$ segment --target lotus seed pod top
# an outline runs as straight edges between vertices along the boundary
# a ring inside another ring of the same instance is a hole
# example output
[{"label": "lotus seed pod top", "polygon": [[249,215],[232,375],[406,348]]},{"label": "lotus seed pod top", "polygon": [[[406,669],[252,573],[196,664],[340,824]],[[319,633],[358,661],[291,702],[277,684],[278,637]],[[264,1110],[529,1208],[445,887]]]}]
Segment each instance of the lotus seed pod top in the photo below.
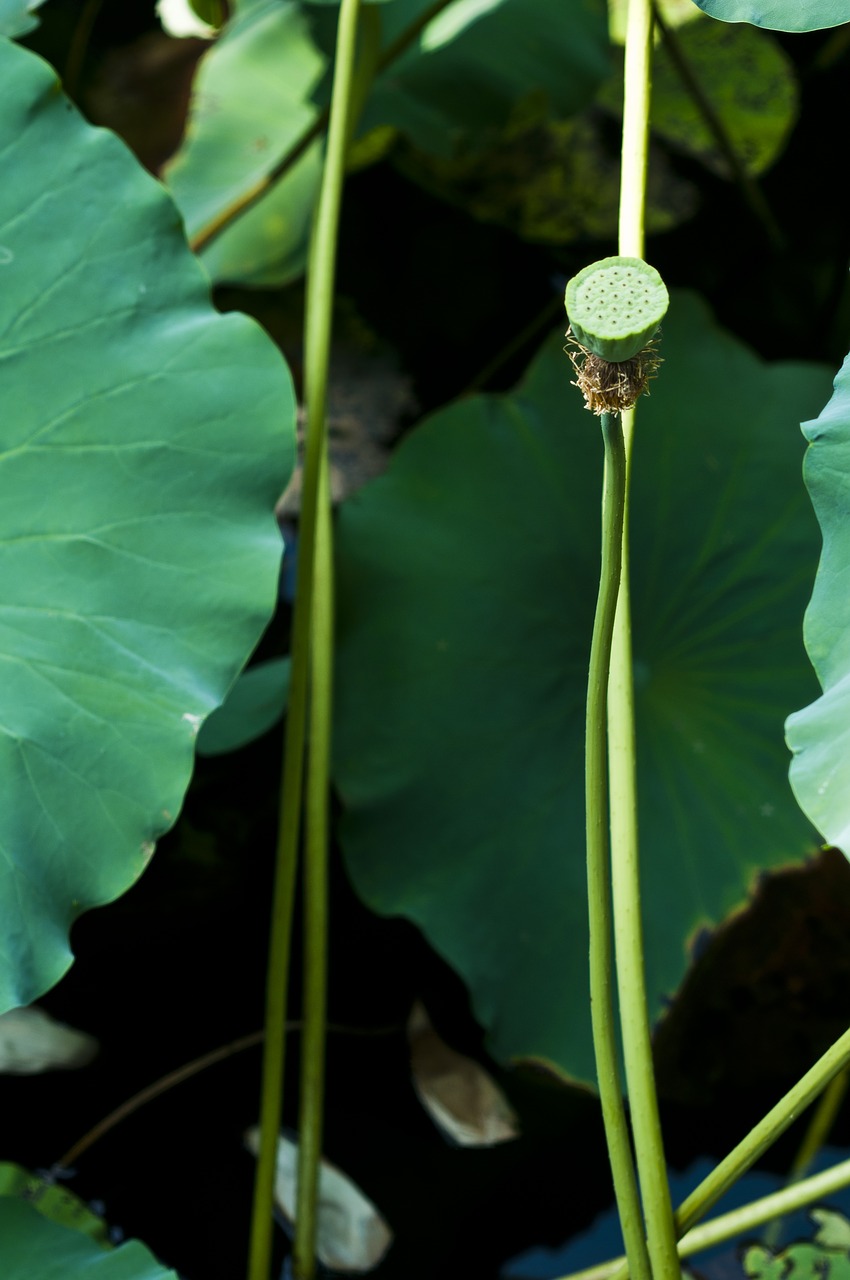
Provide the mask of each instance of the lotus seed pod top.
[{"label": "lotus seed pod top", "polygon": [[566,289],[565,304],[573,337],[583,346],[602,359],[612,363],[619,363],[631,359],[646,346],[656,332],[669,306],[668,293],[660,274],[642,259],[631,257],[608,257],[587,266],[569,281]]}]

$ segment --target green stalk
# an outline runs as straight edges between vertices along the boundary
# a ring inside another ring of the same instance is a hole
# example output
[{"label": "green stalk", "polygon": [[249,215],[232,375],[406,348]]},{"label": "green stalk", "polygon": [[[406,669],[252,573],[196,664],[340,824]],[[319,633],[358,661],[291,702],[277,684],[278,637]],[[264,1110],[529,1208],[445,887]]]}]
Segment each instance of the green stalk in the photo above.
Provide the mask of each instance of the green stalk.
[{"label": "green stalk", "polygon": [[[628,1095],[650,1262],[654,1280],[674,1280],[680,1272],[653,1068],[650,1030],[645,984],[639,860],[633,670],[630,616],[628,524],[629,516],[629,483],[634,435],[634,413],[624,414],[625,467],[622,570],[614,631],[608,695],[608,724],[614,933],[621,1029]],[[644,249],[644,220],[651,82],[652,14],[650,0],[630,0],[627,17],[619,236],[619,253],[642,258]]]},{"label": "green stalk", "polygon": [[[755,1163],[827,1086],[830,1082],[850,1061],[850,1030],[848,1030],[825,1053],[683,1202],[674,1215],[676,1234],[682,1238]],[[627,1260],[614,1272],[615,1280],[626,1280],[630,1273],[630,1265]],[[796,1189],[790,1187],[789,1194]]]},{"label": "green stalk", "polygon": [[847,1030],[784,1096],[683,1203],[675,1213],[679,1235],[688,1231],[747,1170],[760,1158],[791,1124],[819,1095],[850,1060],[850,1030]]},{"label": "green stalk", "polygon": [[[333,269],[345,159],[375,74],[382,40],[380,6],[372,5],[350,17],[344,28],[342,13],[337,48],[339,59],[344,48],[349,67],[345,77],[337,76],[334,85],[326,166],[336,163],[335,222],[321,223],[321,206],[312,237],[308,276],[307,317],[305,337],[305,383],[309,432],[321,430],[322,445],[318,483],[311,646],[309,749],[305,804],[306,826],[304,857],[304,1026],[301,1056],[296,1218],[293,1263],[296,1280],[312,1280],[316,1269],[317,1214],[323,1125],[327,987],[328,893],[328,801],[330,778],[334,626],[333,535],[325,410],[333,294]],[[330,263],[331,274],[319,293],[311,290],[310,281],[323,282],[322,263]],[[318,325],[312,322],[317,312],[322,318]]]},{"label": "green stalk", "polygon": [[299,840],[312,625],[315,611],[314,588],[321,472],[326,463],[326,403],[338,225],[342,191],[360,0],[341,0],[326,160],[314,225],[308,281],[305,341],[305,389],[307,424],[300,524],[299,569],[293,616],[290,696],[285,738],[280,823],[277,852],[268,973],[260,1123],[260,1142],[253,1207],[248,1272],[249,1280],[268,1280],[271,1264],[275,1168],[285,1062],[285,1029],[293,903]]},{"label": "green stalk", "polygon": [[[766,1222],[793,1212],[835,1193],[850,1184],[850,1159],[818,1174],[713,1219],[689,1231],[678,1243],[679,1258],[686,1258],[753,1230]],[[607,1280],[620,1272],[625,1260],[622,1256],[560,1278],[560,1280]]]},{"label": "green stalk", "polygon": [[601,1107],[623,1237],[632,1272],[638,1280],[648,1280],[651,1276],[619,1074],[613,992],[613,950],[610,913],[611,883],[608,844],[608,800],[606,742],[606,706],[613,630],[621,573],[626,465],[620,416],[604,413],[601,418],[605,461],[602,512],[602,533],[600,582],[591,644],[586,715],[586,827],[588,899],[590,939],[590,990],[592,1029]]},{"label": "green stalk", "polygon": [[322,1143],[326,1017],[328,907],[327,876],[329,786],[333,658],[333,567],[331,507],[327,455],[325,450],[320,474],[319,517],[317,532],[313,623],[309,752],[306,791],[306,834],[304,854],[304,1029],[301,1058],[296,1224],[293,1261],[296,1280],[311,1280],[315,1274],[317,1207]]},{"label": "green stalk", "polygon": [[652,15],[650,0],[629,0],[627,18],[624,71],[623,131],[621,149],[621,181],[619,214],[618,251],[621,255],[642,257],[644,248],[644,221],[651,91]]},{"label": "green stalk", "polygon": [[[305,337],[305,369],[307,416],[311,430],[320,423],[323,440],[319,467],[311,641],[309,766],[307,770],[305,864],[303,875],[305,942],[303,946],[303,1030],[298,1115],[298,1165],[296,1222],[292,1266],[297,1280],[312,1280],[316,1270],[316,1238],[324,1101],[326,1014],[328,983],[328,795],[330,784],[330,734],[332,730],[334,605],[332,504],[325,423],[326,386],[330,354],[330,322],[333,310],[333,273],[346,155],[379,64],[381,22],[378,4],[340,17],[336,57],[347,56],[347,70],[334,79],[325,174],[332,163],[338,166],[334,181],[334,219],[321,220],[323,190],[311,242],[307,286],[307,319]],[[323,280],[322,262],[330,263],[330,280]],[[311,279],[324,284],[319,293],[310,287]]]},{"label": "green stalk", "polygon": [[788,1184],[791,1185],[804,1179],[818,1154],[827,1141],[838,1113],[844,1101],[850,1081],[850,1073],[845,1066],[832,1080],[824,1091],[789,1172]]},{"label": "green stalk", "polygon": [[[788,1173],[786,1187],[790,1188],[804,1180],[813,1162],[826,1142],[845,1097],[850,1081],[850,1073],[846,1066],[831,1081],[822,1094]],[[773,1248],[781,1238],[782,1220],[777,1218],[765,1234],[764,1244]]]}]

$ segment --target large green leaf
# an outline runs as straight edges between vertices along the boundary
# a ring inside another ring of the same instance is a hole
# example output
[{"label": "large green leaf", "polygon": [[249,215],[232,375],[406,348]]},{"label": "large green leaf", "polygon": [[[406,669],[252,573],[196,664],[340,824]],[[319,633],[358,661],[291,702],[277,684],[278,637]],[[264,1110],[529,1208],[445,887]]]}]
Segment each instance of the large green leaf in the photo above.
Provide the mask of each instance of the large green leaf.
[{"label": "large green leaf", "polygon": [[[314,120],[318,111],[309,98],[327,62],[312,42],[305,17],[294,0],[239,0],[234,15],[201,63],[196,78],[187,133],[183,144],[163,174],[184,216],[190,238],[206,228],[271,169]],[[213,280],[268,285],[286,283],[303,272],[313,206],[321,170],[322,143],[318,140],[306,151],[290,172],[203,251],[203,261]]]},{"label": "large green leaf", "polygon": [[823,551],[805,621],[806,647],[824,692],[815,702],[789,718],[786,727],[789,746],[795,754],[791,767],[791,782],[801,807],[829,842],[850,855],[850,597],[846,588],[850,564],[850,529],[847,514],[850,497],[850,356],[833,384],[835,392],[818,419],[803,424],[803,432],[810,445],[805,456],[804,475],[823,535]]},{"label": "large green leaf", "polygon": [[35,15],[34,11],[40,7],[44,0],[0,0],[0,35],[16,38],[34,30],[39,24],[39,19]]},{"label": "large green leaf", "polygon": [[194,740],[201,722],[223,698],[273,609],[281,548],[272,505],[293,463],[294,407],[290,377],[278,352],[252,321],[213,311],[204,274],[186,247],[174,203],[112,134],[88,126],[62,95],[55,75],[38,57],[0,40],[0,230],[2,415],[0,473],[0,1010],[27,1003],[58,979],[70,963],[68,926],[83,909],[115,898],[142,872],[157,837],[174,822],[190,775]]},{"label": "large green leaf", "polygon": [[242,673],[222,706],[213,713],[201,728],[197,742],[198,755],[211,756],[231,752],[253,741],[269,730],[283,717],[288,699],[291,669],[289,657],[267,660]]},{"label": "large green leaf", "polygon": [[[39,1214],[55,1223],[86,1235],[102,1248],[109,1248],[111,1244],[108,1224],[74,1193],[60,1183],[51,1181],[45,1177],[37,1175],[14,1163],[2,1162],[0,1166],[0,1197],[15,1197],[27,1201]],[[2,1261],[2,1245],[0,1245],[0,1261]]]},{"label": "large green leaf", "polygon": [[[477,145],[488,131],[503,128],[516,101],[533,92],[545,98],[554,116],[571,114],[586,106],[609,70],[606,7],[597,0],[457,0],[427,25],[416,43],[378,79],[367,102],[362,121],[363,130],[389,124],[404,132],[417,146],[436,155],[449,156],[461,145]],[[395,0],[382,14],[384,39],[387,45],[428,6],[421,0]]]},{"label": "large green leaf", "polygon": [[769,29],[795,32],[816,30],[840,25],[850,21],[850,0],[694,0],[700,8],[713,17],[726,22],[746,22]]},{"label": "large green leaf", "polygon": [[[598,576],[601,445],[597,421],[583,409],[558,335],[539,355],[523,384],[511,396],[469,398],[435,415],[406,438],[387,473],[343,505],[339,530],[340,619],[334,771],[344,806],[341,836],[355,887],[376,910],[412,918],[465,979],[498,1057],[537,1055],[586,1080],[593,1076],[587,998],[583,804],[583,725],[588,647]],[[682,978],[688,936],[702,924],[720,919],[745,898],[754,872],[803,855],[815,841],[788,788],[782,726],[787,709],[813,684],[798,629],[817,554],[817,531],[800,479],[799,419],[821,400],[830,379],[820,366],[787,363],[768,366],[714,325],[697,298],[677,295],[664,326],[664,367],[639,415],[633,498],[633,606],[648,984],[654,1014]]]},{"label": "large green leaf", "polygon": [[114,1249],[105,1250],[89,1236],[49,1220],[24,1200],[0,1196],[0,1272],[5,1280],[177,1280],[177,1273],[163,1267],[141,1243],[132,1240]]},{"label": "large green leaf", "polygon": [[[696,20],[685,23],[677,32],[678,43],[692,73],[708,99],[742,165],[749,173],[760,174],[776,160],[797,117],[798,95],[794,65],[775,36],[747,26],[730,26],[711,21],[697,13]],[[706,123],[704,113],[683,81],[664,44],[654,54],[651,122],[654,133],[726,177],[731,177],[728,161]],[[621,62],[616,75],[604,85],[598,98],[604,105],[622,115],[623,73]]]}]

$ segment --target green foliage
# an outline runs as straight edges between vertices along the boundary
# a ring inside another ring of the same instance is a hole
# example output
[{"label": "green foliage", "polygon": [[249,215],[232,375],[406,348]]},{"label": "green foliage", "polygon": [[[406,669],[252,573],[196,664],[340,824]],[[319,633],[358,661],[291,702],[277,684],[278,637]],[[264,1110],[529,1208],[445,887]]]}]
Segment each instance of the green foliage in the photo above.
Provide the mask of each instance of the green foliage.
[{"label": "green foliage", "polygon": [[[481,145],[488,131],[504,127],[516,102],[533,90],[545,96],[554,115],[570,115],[585,106],[609,70],[605,6],[592,0],[502,0],[481,2],[451,6],[428,25],[416,44],[377,81],[364,109],[361,127],[363,133],[378,125],[393,125],[423,151],[448,159],[460,146]],[[385,46],[427,7],[423,0],[395,0],[385,13],[383,28]]]},{"label": "green foliage", "polygon": [[28,1202],[44,1217],[57,1224],[86,1235],[103,1248],[110,1248],[108,1228],[103,1219],[96,1214],[79,1198],[62,1185],[48,1181],[15,1164],[4,1162],[0,1164],[0,1197],[17,1197]]},{"label": "green foliage", "polygon": [[803,473],[823,535],[823,550],[805,623],[804,632],[807,650],[824,691],[821,697],[789,718],[785,731],[794,756],[791,767],[791,782],[800,805],[827,840],[850,856],[850,646],[850,599],[844,585],[850,565],[850,532],[846,518],[850,496],[850,356],[834,382],[834,394],[818,418],[803,425],[803,432],[809,443]]},{"label": "green foliage", "polygon": [[258,738],[281,719],[286,707],[290,677],[290,662],[288,657],[260,663],[240,675],[222,706],[215,710],[201,728],[197,742],[197,754],[209,756],[223,754],[237,749]]},{"label": "green foliage", "polygon": [[819,1208],[815,1208],[810,1211],[809,1217],[818,1224],[818,1229],[815,1239],[823,1248],[842,1251],[850,1255],[850,1220],[837,1212]]},{"label": "green foliage", "polygon": [[[396,164],[413,179],[485,221],[498,222],[526,239],[561,245],[581,237],[610,238],[616,237],[620,161],[610,144],[611,117],[620,122],[623,106],[623,60],[616,49],[614,71],[601,83],[593,101],[573,116],[559,118],[548,95],[533,91],[516,101],[504,126],[469,144],[458,143],[452,157],[439,156],[408,146],[396,149]],[[777,161],[796,120],[799,94],[793,63],[772,35],[746,26],[718,24],[693,9],[694,19],[677,28],[676,37],[693,75],[720,122],[744,169],[756,176]],[[668,230],[694,215],[700,199],[696,186],[674,170],[671,154],[685,153],[724,178],[730,177],[728,160],[689,89],[685,85],[663,42],[655,49],[651,111],[653,148],[647,190],[647,229],[650,234]]]},{"label": "green foliage", "polygon": [[[605,138],[611,123],[595,104],[569,119],[552,118],[546,98],[533,93],[517,102],[505,127],[482,148],[464,150],[449,160],[407,147],[397,149],[393,159],[402,172],[427,189],[457,204],[482,221],[499,223],[525,239],[550,244],[565,244],[582,237],[615,239],[619,185],[619,161]],[[647,228],[652,232],[665,232],[693,215],[700,200],[695,186],[673,173],[664,151],[658,150],[654,155],[647,196]]]},{"label": "green foliage", "polygon": [[[184,143],[165,169],[164,177],[185,219],[191,239],[248,190],[277,163],[318,114],[309,97],[325,69],[325,60],[312,42],[305,17],[294,0],[238,0],[233,16],[201,63],[194,87],[192,110]],[[203,251],[203,261],[213,280],[269,285],[285,283],[303,274],[309,230],[321,167],[322,144],[317,140],[297,162],[288,176]]]},{"label": "green foliage", "polygon": [[761,1245],[750,1246],[743,1254],[742,1261],[744,1271],[749,1280],[850,1280],[850,1223],[838,1213],[822,1210],[812,1210],[811,1217],[821,1224],[813,1242],[797,1242],[777,1253]]},{"label": "green foliage", "polygon": [[0,0],[0,36],[15,38],[22,36],[33,30],[38,26],[39,21],[34,12],[40,7],[44,0]]},{"label": "green foliage", "polygon": [[21,1199],[0,1196],[0,1234],[4,1280],[177,1280],[177,1273],[161,1266],[139,1241],[130,1241],[114,1249],[105,1249],[87,1235],[51,1220],[32,1205]]},{"label": "green foliage", "polygon": [[[692,75],[722,125],[730,143],[744,168],[754,175],[766,171],[778,157],[797,118],[799,96],[793,63],[774,36],[747,26],[729,26],[700,18],[676,29],[675,37]],[[695,158],[723,177],[730,177],[728,158],[721,150],[698,102],[684,82],[663,41],[655,52],[650,125],[654,135]],[[602,87],[600,102],[622,115],[622,64],[616,76]]]},{"label": "green foliage", "polygon": [[[435,156],[450,157],[460,146],[479,145],[486,131],[504,127],[519,99],[531,92],[543,96],[552,112],[568,115],[585,105],[608,70],[605,12],[600,0],[570,0],[567,10],[555,0],[490,0],[485,4],[455,3],[428,25],[417,41],[377,80],[366,103],[351,162],[359,165],[380,158],[398,131]],[[186,139],[164,174],[184,216],[190,238],[202,232],[271,171],[316,118],[322,77],[328,70],[333,44],[330,6],[308,6],[304,12],[294,0],[237,0],[234,15],[199,67]],[[317,139],[291,170],[201,253],[212,279],[258,285],[284,284],[302,274],[323,148]],[[423,0],[395,0],[380,9],[384,49],[427,8]]]},{"label": "green foliage", "polygon": [[[411,917],[466,980],[497,1056],[541,1056],[586,1081],[593,1076],[587,1004],[582,762],[587,658],[597,571],[601,453],[595,424],[573,389],[560,338],[547,344],[514,394],[463,401],[436,414],[404,441],[386,475],[346,503],[340,518],[336,778],[345,806],[341,837],[355,886],[375,910]],[[664,368],[641,415],[633,482],[633,594],[648,985],[655,1014],[685,972],[685,940],[699,924],[720,919],[745,897],[754,871],[801,856],[814,840],[788,789],[780,729],[787,707],[811,684],[798,625],[817,555],[817,531],[799,482],[799,420],[823,395],[830,378],[818,365],[765,365],[713,323],[694,297],[677,296],[664,327]]]},{"label": "green foliage", "polygon": [[216,29],[220,29],[226,19],[226,13],[224,0],[189,0],[190,6],[194,12],[203,22]]},{"label": "green foliage", "polygon": [[[176,208],[112,137],[83,123],[39,60],[0,40],[0,148],[11,179],[0,185],[0,354],[4,375],[0,533],[2,693],[0,699],[0,1009],[32,999],[70,964],[68,929],[81,910],[114,899],[134,881],[182,803],[195,748],[213,755],[247,743],[279,719],[288,696],[289,662],[280,658],[238,675],[275,603],[280,541],[271,510],[292,465],[294,401],[285,366],[253,325],[212,310],[204,275],[187,253]],[[467,982],[496,1055],[541,1057],[582,1081],[594,1078],[589,1031],[582,766],[587,657],[598,569],[601,460],[597,427],[572,391],[560,334],[546,344],[513,394],[464,400],[434,415],[407,439],[386,477],[348,503],[341,516],[337,763],[346,857],[359,892],[376,910],[412,918]],[[665,328],[663,374],[641,416],[634,468],[632,566],[641,820],[645,852],[647,965],[653,1015],[683,977],[688,937],[742,903],[757,873],[803,855],[814,838],[786,788],[781,718],[813,693],[797,630],[819,542],[799,479],[798,419],[823,400],[827,375],[815,364],[765,364],[716,326],[693,295],[678,294]],[[552,242],[614,233],[619,172],[612,144],[623,79],[610,62],[604,0],[453,0],[375,80],[348,160],[353,168],[397,148],[403,165],[523,235]],[[192,238],[235,210],[319,120],[334,43],[327,34],[337,0],[234,0],[224,32],[200,61],[186,139],[164,174]],[[806,475],[825,542],[805,637],[825,694],[787,722],[800,804],[828,838],[850,851],[847,565],[850,456],[850,369],[846,365],[827,410],[808,426]],[[0,1255],[3,1279],[166,1280],[168,1274],[136,1243],[111,1251],[103,1222],[67,1190],[0,1164]],[[697,19],[678,35],[686,57],[749,174],[760,175],[779,155],[798,112],[793,64],[766,33]],[[212,280],[280,286],[303,273],[324,148],[318,135],[283,179],[202,250]],[[652,124],[657,140],[727,177],[729,165],[664,49],[657,56]],[[752,1280],[850,1280],[848,1224],[824,1217],[817,1242],[747,1253]],[[806,29],[850,20],[850,0],[704,0],[703,9],[730,22]],[[663,172],[664,146],[650,186],[651,229],[673,226],[695,208],[694,186]],[[385,53],[430,7],[428,0],[396,0],[368,11]],[[30,33],[40,0],[0,0],[0,34]],[[216,0],[193,0],[197,11],[222,17]]]},{"label": "green foliage", "polygon": [[[0,357],[4,372],[4,427],[0,471],[0,624],[4,673],[0,703],[0,844],[5,852],[0,867],[0,1010],[27,1003],[58,980],[71,961],[67,929],[81,910],[114,899],[142,873],[158,836],[174,822],[190,777],[195,736],[202,721],[223,698],[257,639],[275,602],[280,543],[272,508],[294,457],[294,399],[286,366],[263,334],[246,318],[214,312],[203,273],[187,251],[175,205],[111,134],[90,128],[64,98],[48,66],[25,50],[4,41],[0,45],[0,150],[14,179],[0,185],[0,253],[3,293]],[[78,212],[69,232],[69,208]]]},{"label": "green foliage", "polygon": [[811,31],[840,25],[850,21],[850,2],[845,0],[781,0],[695,0],[701,9],[712,17],[730,23],[745,22],[770,29],[792,32]]}]

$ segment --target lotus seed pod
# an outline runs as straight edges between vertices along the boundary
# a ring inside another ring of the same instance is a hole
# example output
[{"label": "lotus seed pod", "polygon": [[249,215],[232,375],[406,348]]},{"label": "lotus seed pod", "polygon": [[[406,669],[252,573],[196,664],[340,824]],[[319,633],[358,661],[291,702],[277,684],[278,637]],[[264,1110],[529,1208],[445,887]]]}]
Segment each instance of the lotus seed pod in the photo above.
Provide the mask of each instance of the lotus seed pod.
[{"label": "lotus seed pod", "polygon": [[588,265],[569,281],[566,289],[565,304],[573,337],[585,348],[605,361],[616,363],[627,361],[639,353],[650,341],[660,325],[669,305],[668,293],[660,274],[643,260],[632,257],[609,257]]}]

